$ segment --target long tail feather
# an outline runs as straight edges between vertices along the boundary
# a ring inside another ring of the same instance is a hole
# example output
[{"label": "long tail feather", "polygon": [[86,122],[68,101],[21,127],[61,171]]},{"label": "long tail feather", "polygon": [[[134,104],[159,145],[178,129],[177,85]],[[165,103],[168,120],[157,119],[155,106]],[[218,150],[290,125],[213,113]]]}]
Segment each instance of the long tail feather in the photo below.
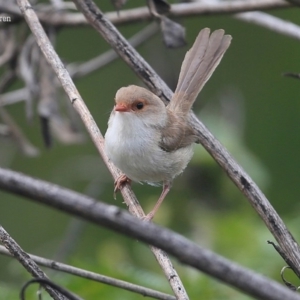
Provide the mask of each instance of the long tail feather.
[{"label": "long tail feather", "polygon": [[199,93],[214,71],[220,62],[224,54],[230,45],[232,37],[229,35],[224,35],[224,30],[220,29],[215,31],[210,35],[210,29],[206,28],[201,30],[194,43],[191,49],[188,51],[182,64],[177,87],[173,97],[168,107],[172,111],[176,113],[187,114],[191,108]]}]

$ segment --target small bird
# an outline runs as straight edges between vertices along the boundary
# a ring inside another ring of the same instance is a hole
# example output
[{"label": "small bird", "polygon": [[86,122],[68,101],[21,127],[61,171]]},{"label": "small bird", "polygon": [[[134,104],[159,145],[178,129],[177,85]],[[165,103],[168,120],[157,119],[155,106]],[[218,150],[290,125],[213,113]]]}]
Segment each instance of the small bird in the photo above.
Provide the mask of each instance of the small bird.
[{"label": "small bird", "polygon": [[124,173],[115,182],[115,192],[123,186],[126,182],[130,183],[131,181],[144,182],[154,185],[163,183],[163,190],[153,210],[143,219],[151,221],[159,207],[170,190],[174,178],[183,172],[193,155],[193,143],[198,142],[198,137],[188,121],[188,115],[197,96],[220,62],[231,42],[231,35],[224,35],[224,29],[216,30],[210,36],[210,29],[204,28],[198,35],[193,46],[187,53],[182,64],[177,87],[171,100],[166,107],[160,98],[145,88],[133,85],[120,88],[117,92],[115,98],[115,105],[108,122],[108,128],[105,135],[105,150],[109,159]]}]

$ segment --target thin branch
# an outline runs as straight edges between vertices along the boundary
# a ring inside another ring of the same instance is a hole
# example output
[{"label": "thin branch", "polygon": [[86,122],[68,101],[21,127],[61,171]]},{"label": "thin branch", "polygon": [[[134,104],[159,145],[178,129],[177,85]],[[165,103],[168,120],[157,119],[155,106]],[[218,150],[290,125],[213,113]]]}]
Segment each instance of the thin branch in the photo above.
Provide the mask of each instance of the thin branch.
[{"label": "thin branch", "polygon": [[[27,288],[34,283],[43,284],[49,287],[50,287],[57,292],[66,297],[66,299],[71,300],[84,300],[66,289],[50,280],[45,278],[33,278],[26,282],[22,287],[20,293],[20,300],[25,300],[25,296]],[[40,287],[37,293],[38,297],[42,300],[42,296],[40,292]]]},{"label": "thin branch", "polygon": [[37,156],[39,153],[38,149],[34,147],[26,137],[21,129],[10,115],[3,106],[3,101],[1,94],[6,89],[14,82],[15,78],[15,71],[9,70],[1,77],[0,86],[0,117],[5,124],[7,125],[7,129],[6,133],[10,135],[16,142],[23,154],[30,156]]},{"label": "thin branch", "polygon": [[300,79],[300,73],[299,73],[285,72],[287,73],[283,73],[283,76],[289,77],[297,79]]},{"label": "thin branch", "polygon": [[[103,160],[115,180],[120,176],[120,172],[108,159],[104,149],[104,139],[98,127],[76,88],[71,78],[50,42],[34,11],[27,0],[18,0],[18,4],[31,30],[35,36],[38,44],[47,60],[52,67],[61,83],[75,109],[79,114],[91,137]],[[187,300],[189,299],[180,278],[166,254],[162,251],[151,246],[151,249],[157,260],[163,270],[174,293],[179,300]],[[142,219],[145,215],[136,197],[129,186],[128,186],[120,190],[126,203],[129,207],[130,212]]]},{"label": "thin branch", "polygon": [[1,95],[1,101],[0,105],[2,106],[11,105],[19,102],[26,101],[26,100],[29,96],[29,93],[27,88],[22,88],[13,91],[2,94]]},{"label": "thin branch", "polygon": [[35,157],[35,156],[39,155],[39,150],[35,147],[32,144],[27,138],[24,134],[22,130],[17,124],[7,111],[6,111],[4,107],[1,106],[1,94],[0,96],[0,116],[4,123],[8,126],[9,130],[9,133],[13,138],[16,142],[19,148],[23,154],[31,157]]},{"label": "thin branch", "polygon": [[111,205],[105,204],[98,199],[96,200],[68,189],[9,170],[0,168],[0,188],[7,191],[63,211],[81,218],[93,223],[107,228],[141,241],[145,243],[149,243],[166,251],[175,257],[180,261],[240,290],[259,299],[272,300],[280,300],[284,299],[295,300],[300,300],[300,295],[295,293],[278,283],[234,263],[216,254],[209,250],[202,248],[184,237],[168,229],[162,228],[151,222],[145,222],[139,220],[120,208]]},{"label": "thin branch", "polygon": [[261,26],[275,32],[300,40],[300,26],[297,25],[289,21],[286,21],[274,16],[261,12],[248,12],[244,13],[234,14],[234,18],[257,25]]},{"label": "thin branch", "polygon": [[[119,57],[114,50],[108,50],[108,51],[97,56],[86,62],[79,64],[75,63],[71,63],[66,66],[67,69],[73,79],[77,79],[87,75],[110,63]],[[13,104],[24,101],[29,97],[29,93],[27,88],[22,88],[16,90],[5,93],[0,95],[1,99],[0,106],[12,105]],[[137,47],[147,40],[158,31],[159,28],[156,23],[152,23],[128,39],[128,41],[133,47]]]},{"label": "thin branch", "polygon": [[[72,63],[67,65],[66,67],[70,74],[73,79],[76,79],[85,76],[98,69],[110,63],[119,57],[117,53],[111,49],[88,61],[80,64]],[[153,22],[127,40],[135,48],[141,44],[146,41],[157,32],[159,28],[157,24]]]},{"label": "thin branch", "polygon": [[[246,197],[250,203],[262,219],[279,244],[282,249],[293,263],[293,269],[300,278],[300,249],[298,244],[268,200],[259,188],[251,178],[237,163],[225,148],[212,134],[198,118],[191,112],[190,121],[198,136],[201,144],[224,170],[229,177]],[[92,0],[85,0],[84,3],[79,0],[73,0],[91,23],[91,24],[115,50],[129,66],[139,76],[152,92],[159,96],[163,100],[168,103],[172,97],[173,93],[165,83],[153,70],[149,65],[118,31],[109,21]]]},{"label": "thin branch", "polygon": [[[65,264],[52,260],[30,254],[28,254],[33,261],[39,265],[46,267],[83,278],[89,279],[126,290],[136,293],[140,294],[146,297],[151,297],[156,299],[167,300],[175,300],[175,297],[170,295],[166,294],[147,288],[124,281],[92,272],[88,271]],[[0,246],[0,253],[8,256],[12,256],[9,251],[7,251],[4,247]]]},{"label": "thin branch", "polygon": [[[0,241],[11,254],[14,257],[20,262],[23,266],[33,277],[38,278],[47,279],[46,275],[39,267],[21,248],[4,229],[0,224]],[[54,290],[50,287],[46,285],[43,285],[46,291],[51,295],[53,299],[58,300],[67,300],[66,298],[56,291]]]},{"label": "thin branch", "polygon": [[[170,11],[170,16],[179,17],[198,15],[206,15],[229,14],[257,10],[264,10],[284,8],[291,7],[291,5],[285,1],[281,0],[250,0],[246,1],[242,0],[237,0],[233,1],[205,2],[195,2],[172,4]],[[114,24],[121,24],[129,22],[134,22],[151,19],[151,15],[147,7],[140,7],[121,11],[119,16],[114,12],[106,13],[106,17]]]},{"label": "thin branch", "polygon": [[[28,92],[27,94],[28,96],[26,100],[26,115],[27,119],[32,120],[33,116],[33,100],[37,97],[39,90],[38,82],[37,77],[37,72],[39,61],[39,57],[40,53],[36,50],[38,49],[33,35],[29,35],[23,47],[19,57],[19,71],[21,79],[23,80]],[[33,56],[33,52],[35,55]]]},{"label": "thin branch", "polygon": [[15,39],[15,28],[11,27],[6,28],[0,32],[1,45],[0,66],[1,67],[9,61],[14,57],[16,53],[17,45]]},{"label": "thin branch", "polygon": [[[259,10],[266,10],[293,7],[288,3],[293,1],[273,0],[253,0],[243,1],[237,0],[235,1],[222,1],[212,3],[199,1],[188,3],[173,4],[169,13],[171,16],[178,17],[184,17],[196,15],[234,14],[239,13],[233,16],[244,21],[254,23],[258,25],[269,29],[278,33],[299,39],[300,32],[299,27],[291,22],[284,21],[278,18],[271,19],[267,17],[262,18],[255,14],[240,15],[244,12]],[[37,7],[37,14],[40,20],[48,25],[57,26],[66,26],[87,25],[86,19],[80,14],[54,10],[52,9],[50,14],[46,12],[50,10],[52,6],[48,5],[46,11],[40,11]],[[119,24],[149,20],[154,18],[147,7],[138,7],[140,8],[129,9],[118,12],[108,12],[104,15],[114,24]],[[3,1],[0,4],[0,11],[2,11],[16,15],[21,16],[20,12],[14,5]]]},{"label": "thin branch", "polygon": [[[195,15],[204,15],[227,14],[258,10],[265,10],[285,8],[291,7],[293,6],[286,1],[282,0],[250,0],[246,1],[242,0],[237,0],[233,1],[222,1],[217,3],[197,2],[171,4],[170,16],[179,17]],[[83,14],[51,10],[51,14],[49,14],[49,10],[53,6],[49,6],[49,9],[43,12],[37,8],[37,14],[39,19],[46,24],[56,26],[61,26],[65,25],[70,26],[87,25],[87,20],[81,15]],[[152,19],[153,18],[147,7],[141,7],[132,9],[122,10],[118,12],[110,12],[106,13],[106,17],[114,24],[119,24],[128,23]],[[20,17],[21,13],[15,5],[8,1],[4,0],[0,0],[0,11]]]}]

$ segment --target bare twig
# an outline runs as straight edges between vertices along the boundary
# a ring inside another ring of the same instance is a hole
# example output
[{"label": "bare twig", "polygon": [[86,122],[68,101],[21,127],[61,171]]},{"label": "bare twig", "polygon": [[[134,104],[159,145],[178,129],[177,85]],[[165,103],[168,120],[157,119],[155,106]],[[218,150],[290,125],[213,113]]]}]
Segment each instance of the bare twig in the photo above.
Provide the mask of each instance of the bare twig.
[{"label": "bare twig", "polygon": [[[66,299],[71,300],[83,300],[83,299],[76,295],[59,285],[48,279],[44,278],[33,278],[26,282],[22,287],[20,293],[20,300],[26,300],[25,297],[27,288],[31,285],[35,283],[42,284],[52,288],[55,291],[66,297]],[[40,300],[41,299],[42,299],[40,291],[40,287],[37,293]]]},{"label": "bare twig", "polygon": [[[67,65],[67,69],[73,79],[76,79],[84,76],[108,64],[119,57],[115,51],[111,49],[88,61],[80,64],[72,63]],[[134,47],[138,46],[149,39],[153,35],[157,32],[159,27],[156,23],[152,23],[147,26],[130,38],[129,37],[128,42]]]},{"label": "bare twig", "polygon": [[[283,0],[250,0],[246,1],[242,0],[237,0],[233,1],[221,1],[217,3],[206,3],[195,2],[175,4],[171,5],[170,16],[181,17],[185,16],[198,15],[230,14],[248,11],[278,9],[291,7],[291,4]],[[39,19],[46,24],[50,25],[59,26],[65,25],[69,26],[86,25],[87,23],[86,19],[80,13],[72,13],[60,11],[58,12],[52,10],[50,15],[48,12],[51,7],[44,12],[37,10],[37,14]],[[106,17],[114,24],[120,24],[152,19],[152,16],[147,7],[141,7],[139,8],[130,9],[117,12],[110,12],[106,13]],[[0,11],[21,17],[21,14],[17,7],[11,2],[4,0],[0,0]]]},{"label": "bare twig", "polygon": [[[286,8],[292,6],[285,1],[281,0],[253,0],[243,1],[237,0],[235,1],[203,2],[198,2],[180,3],[171,5],[170,15],[176,17],[180,17],[196,15],[205,15],[228,14],[250,11],[259,10],[265,10],[282,8]],[[151,14],[147,7],[140,7],[121,11],[119,16],[114,12],[106,13],[106,17],[114,24],[121,24],[129,22],[135,22],[143,20],[147,20],[151,18]]]},{"label": "bare twig", "polygon": [[1,30],[0,33],[0,39],[1,43],[0,50],[1,55],[0,56],[0,66],[2,66],[10,60],[14,56],[16,52],[17,46],[15,39],[15,28],[11,27],[7,27],[7,28]]},{"label": "bare twig", "polygon": [[114,206],[105,204],[100,201],[67,189],[6,169],[0,168],[0,188],[9,192],[26,197],[30,199],[61,210],[117,232],[121,233],[163,249],[175,257],[180,261],[222,281],[258,299],[275,300],[287,299],[292,300],[300,300],[300,295],[294,293],[276,282],[238,265],[220,256],[215,254],[211,251],[200,247],[186,238],[170,230],[158,226],[150,222],[143,222],[132,216],[124,210]]},{"label": "bare twig", "polygon": [[233,16],[237,19],[247,22],[255,24],[284,35],[300,40],[300,26],[297,25],[291,22],[283,20],[279,18],[268,14],[263,12],[245,12],[247,13],[242,13],[236,14]]},{"label": "bare twig", "polygon": [[[38,266],[21,248],[11,237],[4,229],[0,224],[0,241],[11,254],[13,256],[20,262],[29,273],[33,276],[37,278],[47,278],[46,274],[41,270]],[[51,295],[53,299],[58,300],[66,300],[66,298],[51,288],[46,285],[43,285],[46,291]]]},{"label": "bare twig", "polygon": [[[234,1],[223,1],[208,2],[198,1],[190,3],[173,4],[170,13],[171,16],[180,17],[195,15],[204,15],[229,14],[240,13],[233,16],[244,21],[253,23],[284,35],[299,39],[299,27],[291,22],[284,21],[279,18],[274,17],[272,18],[265,15],[251,14],[241,15],[245,12],[257,10],[266,10],[292,7],[287,1],[279,0],[253,0],[243,1],[238,0]],[[86,25],[87,23],[85,18],[80,14],[54,10],[49,6],[42,5],[47,8],[44,12],[37,8],[37,14],[40,20],[49,25],[58,26],[63,26]],[[145,20],[151,20],[153,17],[146,6],[133,9],[122,10],[121,13],[113,12],[109,12],[104,15],[114,24],[120,24]],[[20,11],[18,9],[8,2],[4,3],[0,1],[0,7],[4,12],[11,13],[15,15],[20,15]],[[51,9],[51,14],[47,13]]]},{"label": "bare twig", "polygon": [[[13,137],[23,154],[29,156],[33,157],[38,155],[39,154],[39,150],[35,147],[32,144],[27,138],[24,134],[22,130],[16,123],[12,117],[10,115],[5,109],[5,108],[0,106],[0,117],[7,126],[8,126],[10,135]],[[1,103],[1,95],[0,97],[0,105]]]},{"label": "bare twig", "polygon": [[25,101],[29,96],[27,88],[23,88],[16,90],[2,94],[1,97],[1,101],[0,106],[12,105],[13,104],[23,101]]},{"label": "bare twig", "polygon": [[[35,13],[27,0],[18,0],[18,4],[31,30],[35,36],[38,44],[50,65],[51,65],[61,83],[71,102],[76,110],[79,114],[101,156],[112,175],[115,179],[119,177],[120,172],[107,158],[104,148],[104,139],[100,131],[75,86],[70,76],[52,46],[39,21]],[[177,273],[167,255],[162,251],[151,246],[151,249],[164,272],[177,298],[181,300],[188,299],[187,294]],[[121,190],[121,192],[126,203],[129,207],[129,209],[135,216],[144,217],[145,215],[135,196],[130,187],[126,187]]]},{"label": "bare twig", "polygon": [[[63,272],[83,278],[89,279],[116,287],[123,289],[140,294],[146,297],[151,297],[156,299],[169,300],[175,300],[175,297],[170,295],[166,294],[147,288],[124,281],[92,272],[88,271],[65,264],[52,260],[30,254],[28,254],[33,261],[39,265],[43,266],[59,271]],[[0,253],[5,255],[12,256],[9,251],[7,251],[4,247],[0,246]]]},{"label": "bare twig", "polygon": [[33,146],[23,133],[22,129],[21,129],[10,115],[5,109],[3,106],[3,100],[1,95],[4,90],[10,85],[12,84],[15,78],[15,71],[13,70],[9,70],[1,77],[0,86],[0,117],[5,124],[7,125],[7,129],[6,133],[13,137],[23,154],[30,156],[35,156],[39,154],[39,153],[38,149]]},{"label": "bare twig", "polygon": [[[19,71],[21,79],[23,80],[28,91],[26,94],[29,96],[26,99],[26,116],[30,121],[33,117],[33,100],[37,97],[39,90],[38,82],[37,77],[37,71],[39,62],[39,58],[40,54],[37,50],[38,50],[36,42],[34,36],[30,35],[25,42],[20,55],[19,60],[19,67],[20,71]],[[32,55],[33,52],[36,55]]]},{"label": "bare twig", "polygon": [[300,73],[297,73],[287,72],[282,75],[284,76],[293,78],[297,79],[300,79]]}]

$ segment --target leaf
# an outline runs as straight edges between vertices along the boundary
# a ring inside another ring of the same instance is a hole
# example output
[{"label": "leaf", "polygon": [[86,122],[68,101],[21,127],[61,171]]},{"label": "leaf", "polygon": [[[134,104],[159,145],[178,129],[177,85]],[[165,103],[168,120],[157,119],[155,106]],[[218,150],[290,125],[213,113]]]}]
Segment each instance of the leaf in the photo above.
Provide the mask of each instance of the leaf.
[{"label": "leaf", "polygon": [[165,14],[169,12],[171,7],[170,5],[167,1],[163,0],[152,0],[153,4],[154,3],[156,11],[159,14]]},{"label": "leaf", "polygon": [[176,48],[184,46],[186,44],[185,37],[185,28],[181,25],[163,16],[161,19],[161,28],[163,36],[164,43],[165,43],[167,47],[172,48]]},{"label": "leaf", "polygon": [[47,148],[50,148],[52,145],[52,136],[49,127],[49,122],[50,122],[49,118],[42,116],[40,116],[40,122],[42,135],[44,143]]}]

